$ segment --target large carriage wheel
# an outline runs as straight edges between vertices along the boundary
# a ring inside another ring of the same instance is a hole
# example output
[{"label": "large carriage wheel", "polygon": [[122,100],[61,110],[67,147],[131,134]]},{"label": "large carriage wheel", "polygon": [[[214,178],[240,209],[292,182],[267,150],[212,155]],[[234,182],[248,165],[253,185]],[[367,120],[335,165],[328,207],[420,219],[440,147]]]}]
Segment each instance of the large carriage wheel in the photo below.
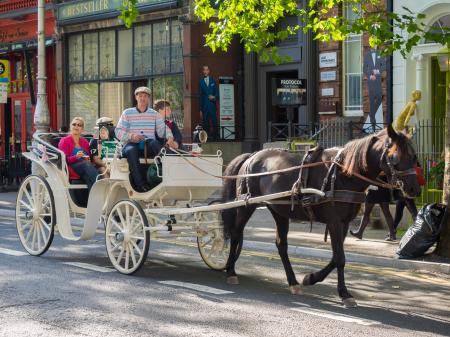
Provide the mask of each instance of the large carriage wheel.
[{"label": "large carriage wheel", "polygon": [[107,253],[113,266],[121,273],[126,274],[132,274],[138,270],[146,260],[149,248],[150,238],[148,219],[139,203],[133,200],[123,200],[116,203],[109,215],[106,224],[105,236]]},{"label": "large carriage wheel", "polygon": [[53,194],[48,183],[43,177],[36,175],[29,175],[22,183],[18,193],[16,205],[16,225],[19,237],[22,245],[29,254],[37,256],[41,255],[47,251],[51,244],[54,236],[54,228],[56,221],[55,206]]},{"label": "large carriage wheel", "polygon": [[[223,228],[213,228],[199,233],[197,237],[198,250],[203,260],[211,269],[220,271],[226,268],[230,251],[230,247],[231,239],[225,239],[224,235]],[[220,220],[221,216],[220,211],[216,211],[212,212],[206,212],[202,214],[203,220],[209,221]],[[237,252],[236,260],[239,256],[242,248],[243,239],[241,236],[237,248]],[[209,203],[209,205],[222,202],[219,199]]]}]

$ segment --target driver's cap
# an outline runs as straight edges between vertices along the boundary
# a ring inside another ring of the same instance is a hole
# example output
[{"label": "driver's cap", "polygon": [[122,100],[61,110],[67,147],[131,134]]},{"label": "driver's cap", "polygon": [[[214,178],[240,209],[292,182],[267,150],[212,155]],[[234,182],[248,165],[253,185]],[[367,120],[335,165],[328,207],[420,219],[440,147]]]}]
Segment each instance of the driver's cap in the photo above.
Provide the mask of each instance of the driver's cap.
[{"label": "driver's cap", "polygon": [[113,124],[113,119],[109,117],[103,117],[99,118],[96,122],[97,125],[102,124]]},{"label": "driver's cap", "polygon": [[136,89],[134,94],[137,95],[139,93],[145,93],[149,95],[149,96],[151,95],[151,91],[148,87],[142,86],[143,87],[139,87]]}]

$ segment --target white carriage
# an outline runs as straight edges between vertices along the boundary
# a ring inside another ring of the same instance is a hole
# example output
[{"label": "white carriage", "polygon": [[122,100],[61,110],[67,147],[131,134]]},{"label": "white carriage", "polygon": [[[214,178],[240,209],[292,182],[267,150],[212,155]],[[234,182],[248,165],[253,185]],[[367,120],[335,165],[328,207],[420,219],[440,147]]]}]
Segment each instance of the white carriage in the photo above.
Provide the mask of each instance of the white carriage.
[{"label": "white carriage", "polygon": [[69,181],[68,169],[64,153],[49,143],[48,138],[52,134],[37,134],[34,138],[36,144],[24,155],[36,164],[37,170],[23,181],[18,194],[16,206],[16,220],[19,237],[24,248],[32,255],[40,255],[46,252],[51,244],[56,230],[64,239],[75,241],[91,239],[99,228],[99,222],[104,224],[107,253],[114,267],[121,273],[131,274],[137,271],[144,263],[148,254],[150,239],[167,236],[174,238],[184,236],[197,237],[199,251],[206,264],[213,269],[221,270],[225,268],[229,252],[229,242],[224,239],[218,206],[198,207],[221,187],[222,161],[220,150],[216,155],[177,155],[164,153],[157,158],[162,166],[162,171],[157,173],[163,181],[148,192],[138,193],[131,187],[127,160],[119,156],[119,147],[113,155],[105,159],[110,169],[110,177],[97,180],[90,192],[86,208],[77,204],[72,192],[82,189],[87,189],[86,185],[75,184]]}]

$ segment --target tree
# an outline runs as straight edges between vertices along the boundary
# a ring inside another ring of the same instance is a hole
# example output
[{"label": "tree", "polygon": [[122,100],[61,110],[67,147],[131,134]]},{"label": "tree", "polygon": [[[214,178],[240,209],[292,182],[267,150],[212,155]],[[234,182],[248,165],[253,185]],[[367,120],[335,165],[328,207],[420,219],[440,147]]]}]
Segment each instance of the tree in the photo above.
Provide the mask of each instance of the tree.
[{"label": "tree", "polygon": [[[425,40],[438,43],[450,48],[450,29],[445,27],[438,31],[423,24],[424,15],[414,13],[405,8],[406,14],[397,14],[386,9],[382,0],[306,0],[307,6],[299,7],[297,0],[195,0],[195,13],[202,21],[209,21],[210,32],[206,36],[206,44],[214,51],[219,49],[226,51],[233,39],[238,37],[247,53],[256,52],[262,61],[267,61],[271,58],[276,63],[284,62],[286,58],[280,56],[276,44],[301,30],[305,33],[312,32],[316,40],[323,41],[343,41],[351,34],[365,33],[369,35],[369,43],[372,47],[377,46],[383,54],[391,54],[395,51],[399,51],[403,57],[407,56],[413,47]],[[448,205],[450,200],[450,129],[447,126],[445,145],[445,166],[443,202]],[[441,255],[450,257],[450,218],[449,216],[436,252]],[[128,9],[122,12],[122,16],[125,22],[131,25],[137,15],[135,11],[136,0],[128,0]],[[350,20],[342,15],[334,15],[335,8],[348,5],[357,16],[357,20]],[[299,16],[301,24],[282,28],[278,24],[285,16]],[[446,116],[446,125],[450,126],[450,105],[448,102]]]}]

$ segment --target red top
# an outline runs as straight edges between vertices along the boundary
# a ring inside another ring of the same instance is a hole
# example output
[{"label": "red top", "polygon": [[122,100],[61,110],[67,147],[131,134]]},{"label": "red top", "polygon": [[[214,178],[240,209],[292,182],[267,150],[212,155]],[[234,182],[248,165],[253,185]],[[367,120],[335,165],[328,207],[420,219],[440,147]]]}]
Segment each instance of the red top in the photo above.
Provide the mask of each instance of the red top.
[{"label": "red top", "polygon": [[[76,180],[80,178],[71,167],[70,165],[79,161],[76,155],[72,155],[75,147],[75,142],[72,135],[68,135],[60,140],[59,145],[58,143],[58,148],[64,152],[66,156],[66,160],[68,164],[69,175],[69,179],[74,179]],[[89,145],[88,141],[84,138],[80,136],[79,144],[88,155],[90,152]],[[85,159],[80,159],[83,160]]]}]

